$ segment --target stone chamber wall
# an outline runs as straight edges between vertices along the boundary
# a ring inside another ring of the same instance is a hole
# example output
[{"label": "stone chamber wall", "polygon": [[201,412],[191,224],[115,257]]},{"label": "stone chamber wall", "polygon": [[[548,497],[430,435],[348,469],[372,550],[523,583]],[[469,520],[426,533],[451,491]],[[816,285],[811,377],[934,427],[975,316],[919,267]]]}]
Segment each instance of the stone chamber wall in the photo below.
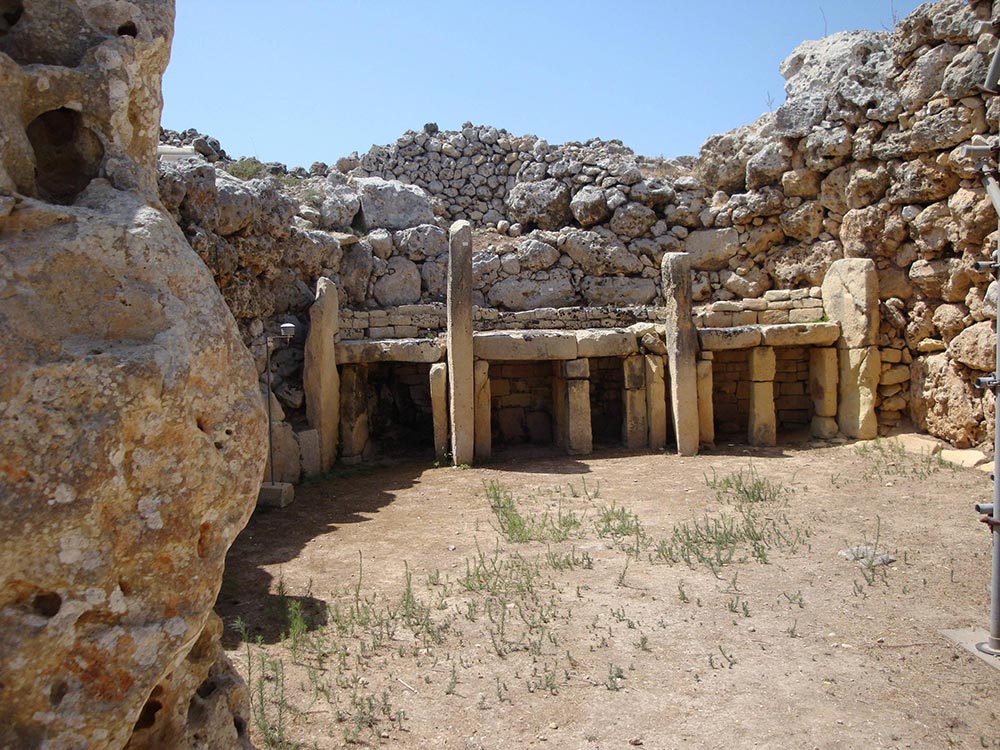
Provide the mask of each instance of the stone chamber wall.
[{"label": "stone chamber wall", "polygon": [[[831,263],[842,258],[869,258],[876,264],[879,304],[877,345],[881,371],[874,389],[879,431],[886,432],[905,420],[960,447],[986,443],[992,433],[993,395],[974,389],[974,378],[992,370],[995,300],[988,275],[974,269],[996,246],[996,218],[972,162],[960,153],[975,136],[996,140],[998,104],[976,92],[998,39],[980,22],[990,18],[990,3],[944,0],[918,8],[892,32],[850,32],[802,44],[782,64],[788,101],[752,124],[707,140],[698,158],[645,159],[614,140],[552,145],[539,138],[466,123],[460,131],[441,131],[432,123],[394,143],[308,170],[269,165],[254,179],[241,180],[243,162],[161,164],[161,196],[212,271],[262,368],[264,331],[289,320],[305,331],[313,284],[322,275],[339,287],[342,338],[433,338],[442,334],[448,257],[447,225],[456,218],[475,224],[474,294],[476,330],[547,329],[619,326],[660,319],[662,257],[669,252],[687,252],[691,260],[695,325],[706,328],[825,321],[820,289]],[[276,393],[290,413],[301,409],[299,337],[278,367]],[[195,143],[195,133],[172,141]]]}]

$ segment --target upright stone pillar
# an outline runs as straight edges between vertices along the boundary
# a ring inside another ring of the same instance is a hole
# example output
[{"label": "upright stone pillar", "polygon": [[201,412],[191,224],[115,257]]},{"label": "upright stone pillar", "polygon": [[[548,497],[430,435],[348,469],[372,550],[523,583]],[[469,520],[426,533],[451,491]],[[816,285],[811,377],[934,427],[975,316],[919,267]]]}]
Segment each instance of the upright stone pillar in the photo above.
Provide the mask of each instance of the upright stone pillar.
[{"label": "upright stone pillar", "polygon": [[474,364],[474,383],[475,395],[474,408],[475,412],[474,435],[474,453],[477,460],[489,458],[492,452],[492,438],[491,431],[492,427],[491,388],[489,376],[489,362],[485,360],[476,360]]},{"label": "upright stone pillar", "polygon": [[760,346],[750,350],[750,375],[751,381],[748,428],[748,439],[750,444],[756,446],[775,446],[777,429],[774,396],[774,381],[776,370],[776,360],[773,347]]},{"label": "upright stone pillar", "polygon": [[648,445],[651,450],[660,451],[665,448],[667,435],[666,394],[665,386],[664,359],[663,355],[657,354],[646,354],[644,358],[645,380],[646,414],[648,429]]},{"label": "upright stone pillar", "polygon": [[443,462],[446,458],[449,446],[448,435],[447,372],[447,363],[440,362],[431,364],[429,378],[432,412],[433,434],[436,461]]},{"label": "upright stone pillar", "polygon": [[589,360],[585,358],[561,363],[561,371],[565,384],[565,403],[563,414],[566,430],[564,444],[566,452],[571,455],[586,455],[592,453],[593,447],[590,402]]},{"label": "upright stone pillar", "polygon": [[340,414],[340,380],[336,365],[335,340],[339,330],[339,302],[337,289],[333,281],[325,276],[317,281],[315,300],[310,309],[310,326],[304,349],[303,382],[307,419],[310,425],[317,431],[319,440],[319,469],[324,472],[329,470],[336,460]]},{"label": "upright stone pillar", "polygon": [[452,224],[449,240],[448,284],[447,299],[447,351],[451,444],[454,465],[470,464],[474,461],[475,447],[475,400],[472,311],[472,227],[468,221],[459,221]]},{"label": "upright stone pillar", "polygon": [[875,403],[881,368],[880,354],[876,345],[880,320],[878,292],[878,279],[874,261],[867,258],[850,258],[835,261],[827,272],[822,285],[822,295],[825,313],[830,320],[838,322],[841,327],[841,336],[837,343],[839,366],[839,401],[837,411],[837,420],[840,431],[849,438],[870,439],[877,437],[878,431]]},{"label": "upright stone pillar", "polygon": [[714,446],[715,435],[714,422],[714,405],[713,398],[714,380],[712,352],[702,352],[702,359],[697,362],[697,376],[698,408],[700,444],[707,446]]},{"label": "upright stone pillar", "polygon": [[644,358],[639,354],[623,357],[624,382],[623,401],[623,445],[631,450],[645,448],[648,442],[648,426],[646,408],[645,367]]},{"label": "upright stone pillar", "polygon": [[813,415],[810,434],[821,439],[828,439],[835,436],[839,429],[837,421],[839,370],[837,349],[830,347],[811,347],[810,352],[809,377],[810,381],[810,394],[813,405]]},{"label": "upright stone pillar", "polygon": [[671,396],[671,407],[679,455],[692,456],[698,453],[699,427],[696,358],[698,347],[698,340],[691,313],[691,277],[690,260],[687,253],[666,253],[663,257],[661,269],[665,314],[665,337],[667,346]]},{"label": "upright stone pillar", "polygon": [[341,442],[341,458],[344,463],[354,464],[362,462],[368,445],[369,429],[366,392],[367,386],[367,366],[360,364],[343,365],[340,378],[341,390],[340,428]]},{"label": "upright stone pillar", "polygon": [[553,423],[554,445],[565,451],[568,446],[567,395],[567,381],[563,374],[563,362],[552,362],[553,373],[552,382]]}]

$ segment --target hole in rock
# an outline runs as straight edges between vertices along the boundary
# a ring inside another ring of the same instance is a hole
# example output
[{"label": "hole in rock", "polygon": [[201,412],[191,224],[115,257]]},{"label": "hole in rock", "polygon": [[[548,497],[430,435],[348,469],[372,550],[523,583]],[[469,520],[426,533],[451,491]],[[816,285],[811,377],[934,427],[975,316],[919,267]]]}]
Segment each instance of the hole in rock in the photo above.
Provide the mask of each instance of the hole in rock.
[{"label": "hole in rock", "polygon": [[200,416],[196,418],[196,425],[200,431],[207,434],[208,432],[204,418]]},{"label": "hole in rock", "polygon": [[12,28],[17,24],[24,12],[24,5],[22,0],[0,0],[0,35],[7,33]]},{"label": "hole in rock", "polygon": [[236,730],[238,737],[242,738],[246,736],[247,726],[246,721],[242,717],[238,716],[234,716],[234,726]]},{"label": "hole in rock", "polygon": [[138,31],[136,24],[130,21],[119,26],[116,32],[117,36],[122,36],[137,37]]},{"label": "hole in rock", "polygon": [[203,523],[200,527],[200,531],[197,546],[197,553],[199,558],[203,559],[207,557],[210,551],[212,544],[212,526],[208,523]]},{"label": "hole in rock", "polygon": [[83,125],[80,113],[66,108],[47,111],[36,118],[27,126],[27,136],[34,150],[36,186],[39,197],[52,202],[65,205],[71,204],[75,199],[99,173],[104,154],[104,148],[96,134]]},{"label": "hole in rock", "polygon": [[36,613],[47,618],[52,618],[60,611],[62,603],[61,596],[54,592],[42,592],[35,595],[32,602],[32,606]]},{"label": "hole in rock", "polygon": [[64,681],[60,680],[51,686],[49,696],[50,705],[53,707],[58,707],[61,703],[68,691],[68,684]]},{"label": "hole in rock", "polygon": [[127,596],[131,595],[132,588],[128,581],[123,578],[118,578],[118,586],[122,594],[127,597]]},{"label": "hole in rock", "polygon": [[146,729],[154,725],[156,713],[162,708],[162,704],[157,700],[150,698],[143,707],[137,720],[134,726],[134,730]]},{"label": "hole in rock", "polygon": [[199,685],[196,691],[199,697],[205,699],[212,695],[217,690],[217,684],[213,679],[209,678]]}]

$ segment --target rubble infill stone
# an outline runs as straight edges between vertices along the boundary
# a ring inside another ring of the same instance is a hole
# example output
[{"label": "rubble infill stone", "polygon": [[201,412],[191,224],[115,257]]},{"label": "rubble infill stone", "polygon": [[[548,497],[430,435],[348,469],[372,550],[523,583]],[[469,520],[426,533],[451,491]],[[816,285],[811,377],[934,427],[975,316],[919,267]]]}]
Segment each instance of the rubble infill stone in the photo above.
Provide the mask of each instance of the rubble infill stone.
[{"label": "rubble infill stone", "polygon": [[575,332],[536,330],[538,331],[503,331],[477,332],[474,336],[474,353],[477,358],[493,361],[509,361],[570,360],[578,358],[578,346]]},{"label": "rubble infill stone", "polygon": [[293,502],[294,498],[294,484],[283,482],[278,482],[274,483],[263,483],[258,494],[257,507],[276,508],[285,508]]},{"label": "rubble infill stone", "polygon": [[638,349],[636,338],[632,333],[618,329],[601,330],[593,329],[584,329],[575,332],[578,348],[578,356],[582,358],[601,357],[626,356],[637,353]]},{"label": "rubble infill stone", "polygon": [[757,326],[746,326],[742,327],[720,328],[705,328],[697,330],[701,350],[718,351],[740,349],[744,349],[760,345],[762,340],[761,328]]},{"label": "rubble infill stone", "polygon": [[840,336],[840,327],[837,323],[825,322],[820,323],[780,324],[760,327],[764,345],[771,346],[803,346],[807,345],[822,346],[829,346],[835,343]]},{"label": "rubble infill stone", "polygon": [[348,340],[339,342],[336,347],[336,359],[338,364],[355,364],[375,362],[392,362],[435,363],[443,360],[446,349],[444,342],[439,339],[423,339],[403,338],[386,340]]}]

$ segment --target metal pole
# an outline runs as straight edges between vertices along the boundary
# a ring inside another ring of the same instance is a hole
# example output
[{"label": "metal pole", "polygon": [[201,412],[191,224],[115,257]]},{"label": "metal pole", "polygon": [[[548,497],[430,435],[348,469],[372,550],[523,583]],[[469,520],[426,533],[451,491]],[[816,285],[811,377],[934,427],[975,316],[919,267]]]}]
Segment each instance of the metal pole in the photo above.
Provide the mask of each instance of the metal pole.
[{"label": "metal pole", "polygon": [[270,483],[274,485],[274,466],[271,412],[272,414],[271,403],[272,394],[271,389],[271,375],[270,356],[272,344],[272,338],[268,336],[266,339],[266,377],[267,391],[266,398],[268,425],[267,424],[268,442],[268,449],[270,476]]},{"label": "metal pole", "polygon": [[[1000,656],[1000,416],[997,395],[1000,389],[994,386],[995,403],[994,416],[995,422],[994,443],[993,501],[991,529],[992,545],[991,612],[990,617],[990,631],[987,650],[980,647],[985,652]],[[995,318],[996,336],[996,357],[994,375],[994,381],[1000,374],[1000,320]],[[994,258],[993,276],[997,279],[997,264],[1000,260],[1000,247],[998,247],[998,253]],[[1000,229],[1000,220],[997,227]]]}]

